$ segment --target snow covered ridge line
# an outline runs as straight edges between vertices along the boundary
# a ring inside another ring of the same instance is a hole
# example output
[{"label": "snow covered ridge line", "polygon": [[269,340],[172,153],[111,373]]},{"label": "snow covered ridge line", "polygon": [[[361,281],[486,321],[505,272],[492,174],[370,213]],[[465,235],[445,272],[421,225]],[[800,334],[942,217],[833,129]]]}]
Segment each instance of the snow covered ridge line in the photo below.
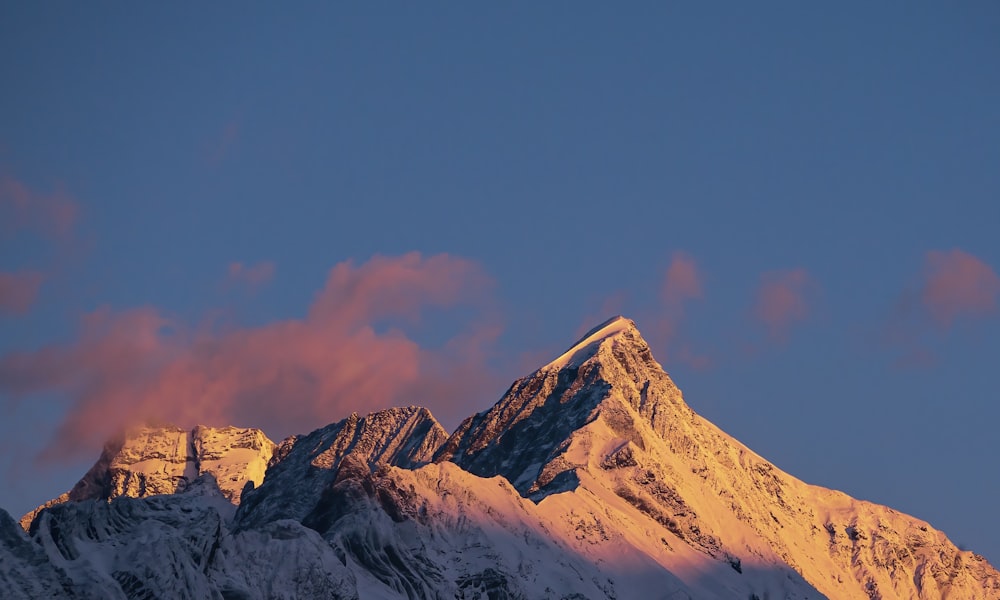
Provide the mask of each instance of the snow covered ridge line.
[{"label": "snow covered ridge line", "polygon": [[0,596],[16,598],[359,598],[748,599],[779,598],[1000,600],[1000,574],[980,556],[961,550],[924,521],[792,478],[693,412],[631,321],[618,316],[591,330],[564,354],[514,384],[493,407],[468,418],[449,436],[425,408],[407,407],[354,416],[274,445],[257,430],[151,429],[110,446],[76,489],[99,489],[101,494],[81,494],[36,512],[26,534],[0,511]]}]

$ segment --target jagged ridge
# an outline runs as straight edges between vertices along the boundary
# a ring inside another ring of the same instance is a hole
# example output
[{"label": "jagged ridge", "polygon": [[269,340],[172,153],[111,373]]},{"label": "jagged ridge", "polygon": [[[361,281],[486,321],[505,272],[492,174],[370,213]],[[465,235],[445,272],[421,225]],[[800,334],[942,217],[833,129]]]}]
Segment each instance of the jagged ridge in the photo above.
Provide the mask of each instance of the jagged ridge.
[{"label": "jagged ridge", "polygon": [[246,528],[282,519],[302,520],[313,510],[324,490],[333,483],[342,461],[348,454],[370,471],[382,465],[415,468],[427,463],[447,437],[447,433],[426,408],[412,407],[393,408],[359,417],[356,413],[341,421],[317,430],[305,436],[290,438],[281,443],[262,487],[247,492],[237,516],[240,527]]}]

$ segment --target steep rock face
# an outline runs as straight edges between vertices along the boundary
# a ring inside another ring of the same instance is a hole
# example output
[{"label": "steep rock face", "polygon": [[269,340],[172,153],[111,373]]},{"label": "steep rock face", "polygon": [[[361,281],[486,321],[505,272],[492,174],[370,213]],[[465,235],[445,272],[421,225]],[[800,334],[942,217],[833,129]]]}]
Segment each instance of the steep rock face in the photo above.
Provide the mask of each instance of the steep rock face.
[{"label": "steep rock face", "polygon": [[198,476],[209,473],[215,478],[222,493],[231,503],[238,504],[243,490],[249,482],[258,487],[263,481],[267,467],[277,446],[261,430],[252,428],[244,429],[233,427],[215,428],[200,426],[194,429],[191,434],[193,453]]},{"label": "steep rock face", "polygon": [[[613,495],[629,507],[618,515],[594,513],[581,530],[601,533],[615,528],[614,520],[636,520],[635,511],[654,521],[663,532],[662,543],[667,553],[660,553],[639,536],[633,539],[635,546],[689,583],[697,583],[691,575],[693,562],[708,561],[728,565],[736,574],[777,573],[791,582],[805,580],[830,598],[1000,598],[1000,576],[979,556],[959,550],[926,523],[883,507],[853,499],[841,493],[808,485],[778,469],[691,411],[630,320],[618,317],[592,330],[566,353],[513,386],[494,407],[465,421],[437,455],[437,460],[451,460],[470,472],[485,476],[502,475],[541,506],[580,503],[589,493],[610,504]],[[578,551],[589,554],[586,543]]]},{"label": "steep rock face", "polygon": [[348,454],[368,470],[390,465],[411,469],[429,462],[448,434],[426,409],[411,406],[406,408],[392,408],[360,417],[356,414],[304,436],[291,438],[281,443],[269,468],[263,485],[247,493],[237,514],[238,527],[245,528],[282,519],[303,520],[313,508],[325,489],[333,483],[338,467]]},{"label": "steep rock face", "polygon": [[276,447],[259,429],[244,429],[233,427],[216,428],[199,426],[190,431],[172,426],[132,428],[106,444],[99,460],[72,489],[22,517],[21,524],[26,530],[42,509],[66,502],[96,499],[108,500],[119,497],[139,498],[159,494],[169,494],[182,491],[199,476],[207,473],[215,477],[223,494],[230,502],[238,503],[243,489],[249,481],[258,486],[262,482],[267,465]]}]

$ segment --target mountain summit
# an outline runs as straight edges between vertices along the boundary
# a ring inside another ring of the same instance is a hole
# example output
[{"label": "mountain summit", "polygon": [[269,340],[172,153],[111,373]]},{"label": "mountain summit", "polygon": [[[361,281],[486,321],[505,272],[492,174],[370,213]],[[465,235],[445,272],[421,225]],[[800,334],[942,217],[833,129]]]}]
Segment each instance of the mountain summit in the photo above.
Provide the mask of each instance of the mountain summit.
[{"label": "mountain summit", "polygon": [[684,402],[677,387],[653,357],[649,347],[632,321],[618,316],[591,330],[562,355],[530,375],[515,382],[498,403],[490,409],[464,420],[435,459],[453,461],[464,469],[481,476],[502,475],[523,493],[537,498],[575,485],[574,463],[567,453],[571,439],[593,421],[600,419],[624,441],[642,445],[642,438],[633,420],[637,418],[647,421],[649,426],[664,434],[670,423],[687,419],[693,414]]},{"label": "mountain summit", "polygon": [[[147,449],[137,455],[109,450],[75,489],[100,489],[100,493],[61,498],[31,515],[30,538],[0,511],[0,589],[6,597],[127,598],[254,598],[617,599],[909,599],[1000,600],[1000,574],[979,555],[959,549],[929,524],[891,509],[806,483],[788,475],[695,413],[658,362],[633,322],[618,316],[594,328],[560,356],[513,384],[494,406],[467,419],[449,437],[426,408],[395,408],[345,419],[275,446],[261,484],[255,474],[257,460],[222,461],[228,468],[188,468],[208,463],[202,450],[191,464],[165,449],[197,445],[150,443],[163,467],[150,479]],[[184,430],[146,431],[146,440],[180,440]],[[251,481],[235,496],[234,484]]]}]

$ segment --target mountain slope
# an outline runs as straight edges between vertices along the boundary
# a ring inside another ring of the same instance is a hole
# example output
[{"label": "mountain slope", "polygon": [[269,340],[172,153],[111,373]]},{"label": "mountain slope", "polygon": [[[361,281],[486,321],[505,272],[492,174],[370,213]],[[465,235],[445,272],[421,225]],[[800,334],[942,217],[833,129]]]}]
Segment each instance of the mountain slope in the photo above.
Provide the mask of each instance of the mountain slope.
[{"label": "mountain slope", "polygon": [[20,526],[14,521],[6,511],[0,509],[0,590],[5,598],[58,598],[87,597],[82,594],[73,594],[74,584],[65,572],[52,564],[41,547],[31,541]]},{"label": "mountain slope", "polygon": [[269,598],[335,598],[348,600],[357,598],[353,577],[316,533],[294,522],[279,522],[248,533],[233,534],[227,527],[235,509],[208,474],[192,481],[182,492],[136,498],[121,496],[109,502],[101,500],[69,502],[44,510],[32,524],[31,542],[7,550],[13,557],[24,557],[30,550],[37,565],[34,569],[15,569],[20,579],[35,580],[51,573],[64,574],[66,583],[52,595],[41,595],[32,591],[6,590],[5,598],[175,598],[179,600]]},{"label": "mountain slope", "polygon": [[[960,550],[928,524],[885,507],[853,499],[844,494],[804,483],[781,471],[696,414],[685,404],[679,391],[660,366],[632,322],[619,316],[594,329],[562,356],[514,385],[494,407],[465,421],[437,456],[482,476],[503,475],[540,504],[576,502],[557,491],[580,496],[581,490],[601,497],[616,496],[662,525],[669,548],[687,547],[711,559],[728,563],[737,573],[753,568],[781,571],[783,564],[831,598],[1000,598],[1000,575],[978,555]],[[685,566],[680,557],[665,556],[661,564],[684,579]]]}]

